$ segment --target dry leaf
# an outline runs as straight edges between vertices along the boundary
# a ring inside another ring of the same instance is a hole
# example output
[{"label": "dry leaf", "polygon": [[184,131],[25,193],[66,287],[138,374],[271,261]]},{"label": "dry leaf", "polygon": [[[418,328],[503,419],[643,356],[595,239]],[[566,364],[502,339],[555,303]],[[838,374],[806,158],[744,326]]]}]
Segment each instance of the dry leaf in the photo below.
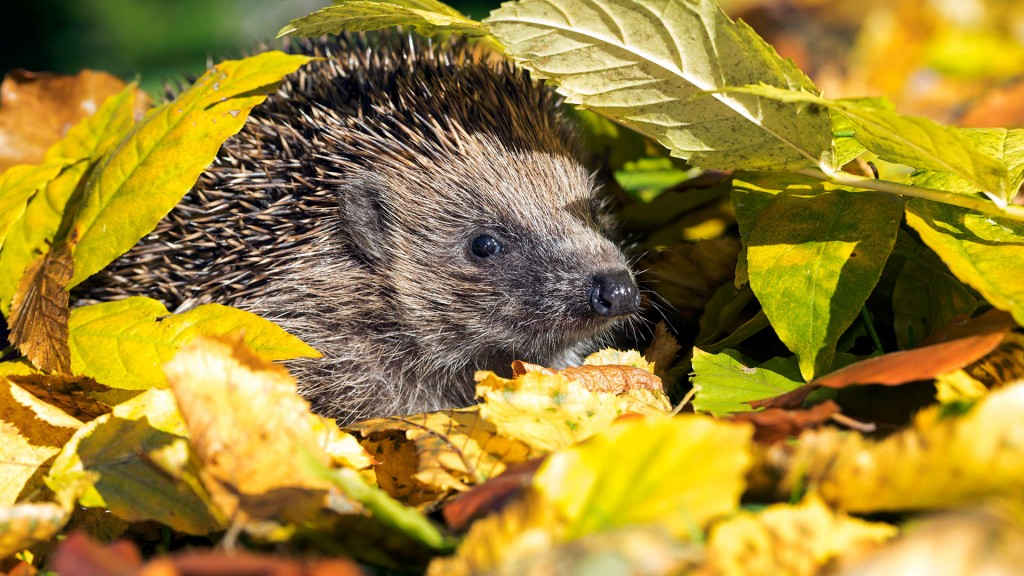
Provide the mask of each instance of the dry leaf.
[{"label": "dry leaf", "polygon": [[856,433],[827,428],[804,431],[793,444],[778,444],[765,450],[760,461],[768,464],[764,472],[783,478],[776,487],[779,493],[788,494],[799,486],[812,486],[829,504],[853,512],[871,512],[943,508],[974,501],[985,496],[1002,495],[1018,498],[1024,494],[1024,428],[1020,424],[1020,415],[1024,410],[1024,385],[1024,380],[990,393],[961,415],[950,414],[947,407],[935,406],[918,413],[912,427],[878,441],[869,440]]},{"label": "dry leaf", "polygon": [[71,369],[70,350],[68,343],[69,295],[66,287],[73,274],[73,261],[70,244],[60,243],[34,261],[25,272],[14,295],[9,318],[10,342],[16,347],[36,366],[45,371],[69,374]]},{"label": "dry leaf", "polygon": [[305,518],[321,505],[328,485],[305,462],[309,458],[326,467],[332,459],[320,446],[307,402],[298,396],[295,382],[283,367],[265,361],[246,348],[241,337],[206,337],[200,336],[165,365],[165,371],[197,454],[202,464],[201,477],[218,507],[229,517],[239,513],[253,519]]},{"label": "dry leaf", "polygon": [[510,466],[498,476],[458,496],[443,507],[442,511],[446,522],[451,529],[457,532],[463,531],[472,523],[482,517],[501,510],[507,503],[521,499],[531,485],[533,476],[543,460],[539,458]]},{"label": "dry leaf", "polygon": [[676,339],[669,330],[667,325],[663,320],[656,324],[652,341],[644,353],[644,357],[652,363],[654,367],[654,373],[660,378],[664,379],[666,372],[672,367],[679,352],[682,348]]},{"label": "dry leaf", "polygon": [[480,418],[479,411],[476,407],[410,416],[375,419],[359,423],[350,429],[361,433],[365,438],[363,443],[374,456],[378,485],[394,497],[413,506],[431,505],[453,491],[464,491],[502,473],[507,465],[525,461],[540,454],[521,442],[499,436],[494,425]]},{"label": "dry leaf", "polygon": [[[898,532],[897,528],[888,524],[866,522],[828,508],[818,496],[810,494],[799,505],[775,504],[759,512],[742,512],[712,527],[708,541],[707,555],[709,562],[701,574],[721,576],[773,575],[784,574],[791,576],[813,576],[821,573],[835,558],[853,553],[862,553],[895,536]],[[913,572],[882,571],[878,574],[909,574]]]},{"label": "dry leaf", "polygon": [[41,400],[82,421],[88,421],[110,411],[110,406],[92,397],[91,393],[110,391],[109,387],[103,385],[90,378],[82,376],[74,376],[38,374],[29,375],[11,375],[7,378]]},{"label": "dry leaf", "polygon": [[[6,75],[0,87],[0,171],[19,163],[37,163],[41,161],[47,148],[64,136],[68,129],[81,119],[95,112],[106,99],[124,88],[125,82],[107,73],[85,70],[73,76],[66,76],[15,70]],[[146,104],[146,98],[137,98],[137,107],[140,114]]]},{"label": "dry leaf", "polygon": [[[582,380],[568,378],[565,373],[519,362],[514,369],[521,374],[512,380],[502,378],[491,372],[477,372],[477,395],[484,400],[479,410],[482,417],[496,426],[499,435],[521,441],[537,450],[552,451],[577,443],[605,429],[618,417],[627,413],[650,414],[665,414],[672,408],[668,400],[660,388],[660,380],[645,370],[620,367],[610,369],[613,376],[621,380],[608,385],[602,367],[586,366],[573,369],[596,379],[598,385],[625,388],[621,394],[590,390]],[[655,380],[659,386],[653,389]]]},{"label": "dry leaf", "polygon": [[0,559],[40,542],[44,542],[54,538],[67,521],[70,513],[57,504],[47,502],[45,503],[21,503],[6,507],[0,506]]},{"label": "dry leaf", "polygon": [[[9,376],[0,376],[0,507],[10,505],[43,488],[40,468],[52,459],[83,423],[42,402],[15,384],[10,383]],[[19,371],[28,373],[28,368],[20,365],[4,364],[5,372]]]},{"label": "dry leaf", "polygon": [[798,434],[805,429],[815,427],[828,421],[835,414],[840,412],[838,405],[830,399],[805,410],[790,410],[779,408],[769,408],[761,411],[737,413],[731,415],[730,420],[750,422],[755,426],[754,440],[762,444],[772,444]]}]

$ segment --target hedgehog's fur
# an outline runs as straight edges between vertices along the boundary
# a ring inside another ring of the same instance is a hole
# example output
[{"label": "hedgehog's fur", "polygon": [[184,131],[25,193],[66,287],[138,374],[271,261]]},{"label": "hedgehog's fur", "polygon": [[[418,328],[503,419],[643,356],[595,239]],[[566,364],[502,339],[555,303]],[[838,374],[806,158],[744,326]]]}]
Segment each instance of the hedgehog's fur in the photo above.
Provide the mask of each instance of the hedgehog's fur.
[{"label": "hedgehog's fur", "polygon": [[[288,363],[315,411],[344,420],[470,404],[474,369],[500,369],[516,358],[561,366],[595,343],[615,321],[593,314],[586,301],[594,273],[629,269],[620,250],[605,237],[606,222],[574,134],[557,107],[556,95],[507,63],[480,59],[462,42],[433,44],[393,34],[367,39],[362,36],[297,44],[302,51],[330,58],[309,64],[285,81],[278,92],[254,110],[242,131],[226,142],[213,165],[155,231],[79,291],[79,303],[139,294],[159,298],[177,312],[211,301],[235,305],[275,321],[323,352],[326,358]],[[507,248],[501,257],[474,261],[466,244],[483,231],[499,237]]]}]

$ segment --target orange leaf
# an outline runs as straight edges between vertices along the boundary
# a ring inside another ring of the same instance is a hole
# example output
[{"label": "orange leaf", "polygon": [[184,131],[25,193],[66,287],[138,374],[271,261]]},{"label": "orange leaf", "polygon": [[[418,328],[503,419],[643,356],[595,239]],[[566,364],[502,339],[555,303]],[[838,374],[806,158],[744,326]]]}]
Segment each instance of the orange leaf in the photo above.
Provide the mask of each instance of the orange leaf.
[{"label": "orange leaf", "polygon": [[69,294],[66,287],[73,274],[73,261],[69,243],[60,243],[34,261],[26,271],[14,295],[9,319],[10,327],[9,340],[37,367],[45,371],[69,374],[71,369],[70,350],[68,342]]}]

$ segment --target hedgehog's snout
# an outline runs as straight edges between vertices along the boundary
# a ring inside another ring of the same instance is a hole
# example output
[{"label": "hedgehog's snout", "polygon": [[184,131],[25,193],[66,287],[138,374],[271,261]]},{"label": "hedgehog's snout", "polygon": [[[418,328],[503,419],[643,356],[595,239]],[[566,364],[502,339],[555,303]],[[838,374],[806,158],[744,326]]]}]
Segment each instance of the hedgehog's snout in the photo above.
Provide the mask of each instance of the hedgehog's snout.
[{"label": "hedgehog's snout", "polygon": [[592,279],[592,286],[590,292],[590,304],[593,311],[600,315],[607,317],[613,317],[631,314],[639,310],[640,300],[639,289],[629,271],[624,269],[596,274]]}]

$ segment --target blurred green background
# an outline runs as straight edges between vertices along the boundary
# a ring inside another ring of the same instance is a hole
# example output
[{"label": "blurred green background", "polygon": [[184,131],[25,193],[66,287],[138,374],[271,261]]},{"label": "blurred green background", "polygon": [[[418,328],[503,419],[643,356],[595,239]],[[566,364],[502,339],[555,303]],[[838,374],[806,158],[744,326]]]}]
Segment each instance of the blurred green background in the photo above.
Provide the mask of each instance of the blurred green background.
[{"label": "blurred green background", "polygon": [[[22,0],[5,4],[3,11],[6,24],[0,38],[0,75],[15,68],[70,73],[86,68],[104,70],[126,79],[140,77],[146,90],[158,89],[163,82],[205,69],[207,61],[233,57],[258,42],[272,39],[288,21],[330,4],[330,0]],[[453,6],[473,17],[483,18],[499,1],[450,1]]]}]

